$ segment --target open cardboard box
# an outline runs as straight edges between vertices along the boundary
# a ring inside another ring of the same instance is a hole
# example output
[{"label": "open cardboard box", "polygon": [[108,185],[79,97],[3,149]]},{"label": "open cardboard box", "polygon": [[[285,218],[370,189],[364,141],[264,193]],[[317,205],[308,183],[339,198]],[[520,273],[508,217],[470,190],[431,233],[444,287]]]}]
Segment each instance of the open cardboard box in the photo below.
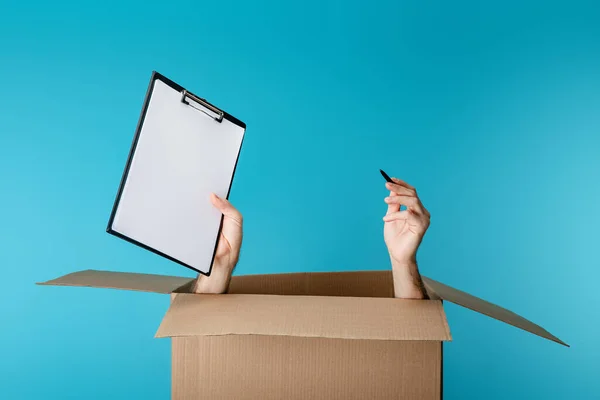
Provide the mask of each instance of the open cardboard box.
[{"label": "open cardboard box", "polygon": [[541,327],[508,310],[428,278],[423,278],[430,300],[410,300],[393,298],[392,271],[331,272],[233,276],[228,294],[221,295],[195,294],[189,292],[195,279],[190,278],[132,273],[87,270],[69,274],[40,284],[44,285],[97,287],[171,294],[171,304],[158,329],[156,338],[172,338],[172,399],[438,399],[442,398],[443,342],[452,340],[442,301],[449,301],[563,345],[568,345]]}]

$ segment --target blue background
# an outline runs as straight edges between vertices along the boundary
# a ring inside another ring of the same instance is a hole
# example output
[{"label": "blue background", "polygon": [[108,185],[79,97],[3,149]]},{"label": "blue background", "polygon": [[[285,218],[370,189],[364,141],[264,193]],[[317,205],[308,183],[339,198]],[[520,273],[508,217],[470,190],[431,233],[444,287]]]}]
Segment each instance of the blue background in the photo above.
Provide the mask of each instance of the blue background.
[{"label": "blue background", "polygon": [[245,215],[245,239],[237,274],[390,268],[381,233],[385,191],[379,167],[415,185],[432,216],[432,224],[418,255],[422,273],[504,306],[534,320],[573,346],[569,349],[448,303],[447,309],[454,341],[446,345],[444,384],[446,399],[495,399],[518,398],[599,399],[600,324],[597,288],[600,276],[598,235],[600,188],[600,8],[595,1],[533,2],[359,1],[173,1],[157,3],[112,0],[97,2],[2,2],[0,10],[0,145],[2,236],[0,244],[2,322],[0,332],[0,397],[9,399],[126,398],[166,399],[170,393],[170,342],[152,338],[168,304],[168,297],[142,293],[34,286],[35,282],[87,268],[194,276],[188,270],[104,233],[151,72],[153,68],[244,120],[249,127],[230,199]]}]

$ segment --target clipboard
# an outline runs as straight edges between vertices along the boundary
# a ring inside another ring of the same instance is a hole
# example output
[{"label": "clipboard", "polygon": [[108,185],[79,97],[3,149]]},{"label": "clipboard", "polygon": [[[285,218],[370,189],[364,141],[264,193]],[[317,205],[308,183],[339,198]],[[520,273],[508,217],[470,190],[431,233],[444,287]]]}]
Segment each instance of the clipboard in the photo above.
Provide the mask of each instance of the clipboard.
[{"label": "clipboard", "polygon": [[206,276],[210,276],[224,216],[212,204],[209,197],[211,192],[228,199],[246,130],[246,124],[155,71],[151,77],[129,154],[107,227],[107,232],[111,234]]}]

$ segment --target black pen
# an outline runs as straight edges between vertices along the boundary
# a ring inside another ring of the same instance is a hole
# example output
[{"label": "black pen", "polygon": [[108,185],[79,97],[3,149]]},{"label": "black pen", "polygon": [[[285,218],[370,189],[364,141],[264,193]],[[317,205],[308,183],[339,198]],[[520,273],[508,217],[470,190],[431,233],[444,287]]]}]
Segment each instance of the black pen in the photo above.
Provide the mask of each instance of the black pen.
[{"label": "black pen", "polygon": [[395,183],[384,171],[380,169],[380,171],[382,175],[386,180],[386,181],[391,183]]}]

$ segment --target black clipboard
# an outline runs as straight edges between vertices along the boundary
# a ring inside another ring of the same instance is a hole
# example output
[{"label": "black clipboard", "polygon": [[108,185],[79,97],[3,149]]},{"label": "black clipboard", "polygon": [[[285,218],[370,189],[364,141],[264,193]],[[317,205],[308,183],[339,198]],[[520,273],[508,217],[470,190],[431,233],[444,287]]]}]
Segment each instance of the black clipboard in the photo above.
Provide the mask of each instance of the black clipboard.
[{"label": "black clipboard", "polygon": [[[138,216],[127,218],[123,217],[124,211],[133,214],[138,212],[134,201],[142,199],[146,201],[138,206],[152,211],[156,205],[148,206],[147,202],[157,201],[150,196],[157,195],[162,196],[153,183],[148,183],[149,179],[131,175],[141,174],[140,169],[150,164],[151,151],[167,171],[167,178],[162,177],[167,187],[172,183],[166,178],[180,179],[180,174],[174,173],[173,164],[180,162],[172,157],[170,162],[160,146],[148,144],[161,135],[167,135],[165,123],[159,125],[163,128],[145,129],[152,119],[156,124],[155,114],[166,113],[166,109],[173,110],[172,118],[175,125],[183,119],[189,120],[168,133],[171,137],[162,136],[163,142],[189,139],[200,153],[204,150],[198,145],[197,132],[186,132],[194,129],[194,121],[197,121],[198,130],[209,127],[215,130],[213,140],[224,140],[226,134],[236,133],[235,144],[227,143],[228,148],[238,145],[235,157],[227,153],[228,162],[222,167],[220,183],[212,185],[219,196],[229,198],[231,188],[237,167],[245,134],[246,124],[238,119],[157,72],[153,71],[149,83],[131,147],[106,229],[108,233],[203,275],[210,276],[213,264],[223,220],[222,214],[217,220],[210,214],[211,232],[211,254],[208,258],[207,236],[202,236],[203,257],[202,266],[189,261],[191,257],[186,258],[180,255],[189,253],[184,249],[180,251],[176,245],[158,245],[160,238],[168,242],[168,235],[177,232],[177,227],[167,222],[169,228],[168,232],[160,232],[159,225],[145,222]],[[182,219],[181,210],[171,210],[171,216],[179,220],[186,230],[193,231],[195,225]],[[196,161],[194,152],[182,146],[174,146],[182,152],[190,163]],[[174,203],[179,202],[189,207],[187,196],[165,196]],[[202,173],[210,174],[209,170],[201,171],[192,172],[202,178]],[[195,221],[199,222],[196,210],[191,209]],[[226,183],[223,179],[223,174],[231,175]],[[189,167],[183,174],[190,173],[194,167]],[[126,227],[127,223],[140,226]],[[194,249],[188,249],[191,254]],[[147,185],[145,190],[143,182]]]}]

